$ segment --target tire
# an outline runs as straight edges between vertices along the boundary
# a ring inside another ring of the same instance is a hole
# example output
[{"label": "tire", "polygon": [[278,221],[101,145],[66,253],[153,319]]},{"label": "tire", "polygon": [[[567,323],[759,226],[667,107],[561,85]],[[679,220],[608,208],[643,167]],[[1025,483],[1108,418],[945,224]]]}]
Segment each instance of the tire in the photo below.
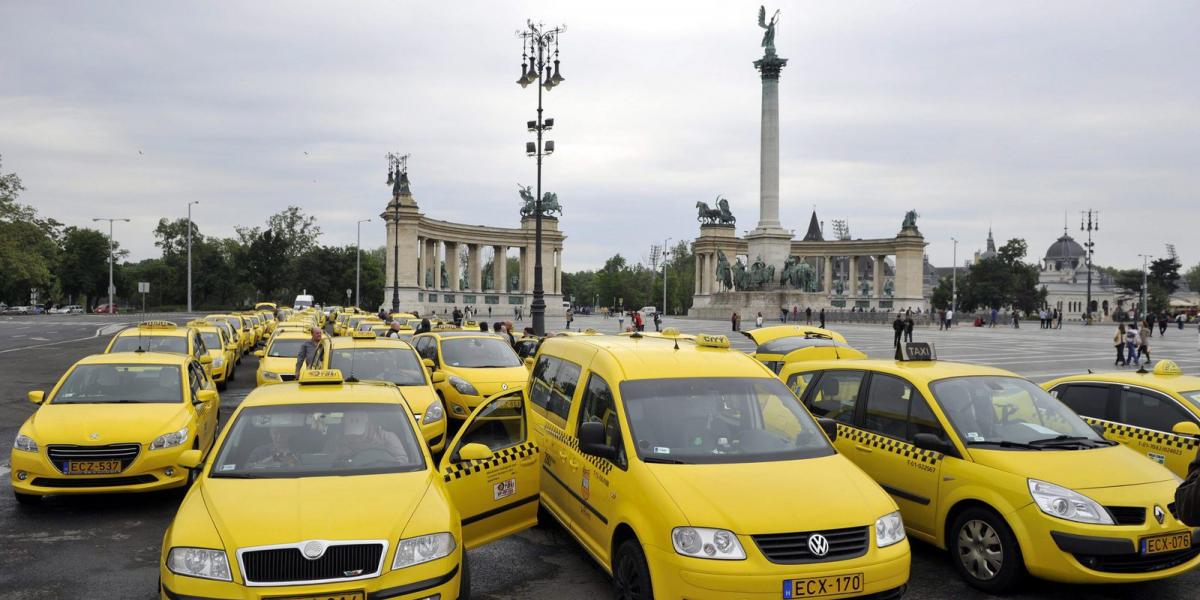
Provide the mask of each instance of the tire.
[{"label": "tire", "polygon": [[227,387],[227,380],[224,381],[216,382],[216,384],[218,391],[225,391]]},{"label": "tire", "polygon": [[637,539],[631,538],[622,542],[618,547],[613,564],[613,575],[614,597],[618,600],[653,600],[653,594],[651,577],[644,553]]},{"label": "tire", "polygon": [[993,594],[1001,594],[1013,591],[1022,581],[1026,575],[1021,550],[1013,533],[1002,517],[990,510],[982,508],[969,508],[957,516],[949,532],[947,543],[951,556],[952,566],[965,581],[979,590]]},{"label": "tire", "polygon": [[18,503],[23,506],[36,506],[40,504],[43,496],[14,492],[14,496]]},{"label": "tire", "polygon": [[465,547],[462,551],[462,571],[460,577],[460,588],[458,600],[470,600],[471,594],[471,586],[469,560]]}]

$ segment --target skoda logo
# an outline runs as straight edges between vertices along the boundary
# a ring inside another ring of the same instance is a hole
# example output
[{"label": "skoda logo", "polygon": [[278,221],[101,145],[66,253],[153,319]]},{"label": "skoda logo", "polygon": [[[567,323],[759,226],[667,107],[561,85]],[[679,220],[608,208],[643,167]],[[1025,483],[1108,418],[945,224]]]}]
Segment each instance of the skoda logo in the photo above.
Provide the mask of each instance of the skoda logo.
[{"label": "skoda logo", "polygon": [[815,557],[823,557],[829,552],[829,545],[827,540],[822,534],[812,534],[809,538],[807,543],[810,551]]},{"label": "skoda logo", "polygon": [[89,435],[89,439],[94,440],[98,440],[100,436],[99,432],[94,432]]},{"label": "skoda logo", "polygon": [[303,544],[301,550],[305,558],[311,560],[315,560],[323,556],[326,549],[326,545],[324,542],[313,540]]},{"label": "skoda logo", "polygon": [[1161,507],[1156,504],[1153,509],[1153,514],[1156,520],[1160,525],[1163,524],[1165,517],[1165,513]]}]

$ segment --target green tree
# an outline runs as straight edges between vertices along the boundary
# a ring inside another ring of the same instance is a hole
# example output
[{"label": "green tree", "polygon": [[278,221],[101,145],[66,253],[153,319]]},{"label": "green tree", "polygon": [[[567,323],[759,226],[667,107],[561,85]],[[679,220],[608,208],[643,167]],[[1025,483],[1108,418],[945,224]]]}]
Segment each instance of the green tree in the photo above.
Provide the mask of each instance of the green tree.
[{"label": "green tree", "polygon": [[32,290],[37,289],[41,294],[39,301],[48,300],[58,283],[54,273],[59,249],[57,240],[61,235],[62,225],[52,219],[41,219],[34,208],[18,202],[20,194],[25,189],[19,177],[14,173],[4,174],[0,170],[0,299],[15,304],[28,303]]},{"label": "green tree", "polygon": [[1187,287],[1193,292],[1200,292],[1200,264],[1197,264],[1188,270],[1183,276],[1183,280]]},{"label": "green tree", "polygon": [[1170,295],[1180,288],[1178,284],[1181,277],[1179,271],[1181,264],[1175,256],[1153,260],[1150,264],[1147,280],[1148,290],[1147,309],[1152,312],[1160,312],[1169,310]]},{"label": "green tree", "polygon": [[74,302],[89,307],[94,307],[107,292],[107,263],[109,248],[108,236],[95,229],[68,227],[64,232],[56,271],[62,293],[69,295]]}]

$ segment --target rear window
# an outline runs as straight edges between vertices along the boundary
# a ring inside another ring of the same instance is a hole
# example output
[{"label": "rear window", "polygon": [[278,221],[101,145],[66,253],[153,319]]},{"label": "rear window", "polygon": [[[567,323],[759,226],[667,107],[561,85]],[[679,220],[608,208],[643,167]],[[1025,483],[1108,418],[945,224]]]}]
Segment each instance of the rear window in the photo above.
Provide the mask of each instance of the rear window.
[{"label": "rear window", "polygon": [[758,346],[756,352],[763,354],[787,354],[797,349],[811,347],[832,347],[849,348],[849,346],[839,343],[832,339],[811,337],[794,336],[777,339]]},{"label": "rear window", "polygon": [[126,352],[135,351],[158,352],[166,352],[187,354],[187,338],[182,336],[163,336],[130,334],[118,337],[112,347],[111,352]]},{"label": "rear window", "polygon": [[267,355],[270,357],[283,357],[294,358],[298,356],[300,349],[307,340],[277,340],[271,344]]}]

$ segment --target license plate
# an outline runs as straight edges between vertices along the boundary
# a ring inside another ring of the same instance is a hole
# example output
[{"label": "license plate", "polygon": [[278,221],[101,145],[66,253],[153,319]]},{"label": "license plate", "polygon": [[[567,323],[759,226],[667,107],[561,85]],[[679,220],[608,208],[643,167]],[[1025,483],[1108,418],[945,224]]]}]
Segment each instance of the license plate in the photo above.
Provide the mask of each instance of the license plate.
[{"label": "license plate", "polygon": [[1141,554],[1146,555],[1183,550],[1190,548],[1192,540],[1192,535],[1189,531],[1170,534],[1143,538],[1140,540]]},{"label": "license plate", "polygon": [[272,597],[268,600],[365,600],[365,593],[362,591],[352,591],[350,592],[337,592],[324,594],[312,595]]},{"label": "license plate", "polygon": [[120,473],[122,469],[121,461],[117,460],[102,460],[98,461],[67,461],[66,475],[82,475],[113,474]]},{"label": "license plate", "polygon": [[787,580],[783,581],[783,598],[806,598],[851,593],[862,593],[864,586],[864,577],[862,573],[844,575]]}]

